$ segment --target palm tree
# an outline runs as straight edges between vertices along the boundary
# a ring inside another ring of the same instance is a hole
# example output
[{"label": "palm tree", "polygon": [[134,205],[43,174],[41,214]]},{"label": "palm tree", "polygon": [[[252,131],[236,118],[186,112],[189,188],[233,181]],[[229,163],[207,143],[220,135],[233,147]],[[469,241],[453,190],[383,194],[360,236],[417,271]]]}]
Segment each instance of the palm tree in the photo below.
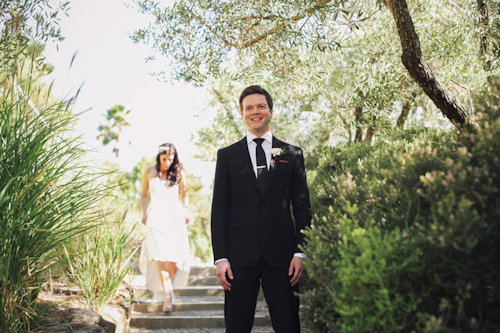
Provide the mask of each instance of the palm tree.
[{"label": "palm tree", "polygon": [[100,141],[105,145],[109,144],[111,141],[115,140],[115,146],[113,149],[113,153],[115,153],[117,159],[119,155],[119,137],[124,127],[129,127],[130,123],[126,120],[126,116],[130,113],[131,110],[125,111],[125,107],[121,105],[115,104],[114,106],[107,110],[106,120],[100,124],[98,128],[99,134],[96,138]]}]

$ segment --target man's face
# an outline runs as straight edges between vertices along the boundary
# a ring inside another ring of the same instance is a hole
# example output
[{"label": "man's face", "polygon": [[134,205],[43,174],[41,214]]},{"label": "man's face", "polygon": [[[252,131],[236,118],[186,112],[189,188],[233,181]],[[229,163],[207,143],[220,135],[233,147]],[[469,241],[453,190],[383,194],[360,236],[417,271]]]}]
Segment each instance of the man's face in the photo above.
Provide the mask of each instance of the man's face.
[{"label": "man's face", "polygon": [[273,111],[269,109],[266,97],[260,94],[252,94],[243,98],[242,104],[243,108],[241,114],[249,131],[253,134],[259,137],[266,133],[269,129],[270,120],[272,116]]}]

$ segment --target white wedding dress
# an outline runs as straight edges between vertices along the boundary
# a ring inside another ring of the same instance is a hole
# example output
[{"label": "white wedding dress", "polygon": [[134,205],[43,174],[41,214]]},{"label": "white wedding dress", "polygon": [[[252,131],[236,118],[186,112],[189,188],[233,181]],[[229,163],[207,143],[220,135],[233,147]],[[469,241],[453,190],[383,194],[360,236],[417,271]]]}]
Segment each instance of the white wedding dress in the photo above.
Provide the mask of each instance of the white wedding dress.
[{"label": "white wedding dress", "polygon": [[174,290],[184,285],[189,275],[191,257],[190,252],[187,228],[183,206],[179,199],[179,189],[178,185],[170,186],[166,186],[166,181],[154,176],[149,182],[149,188],[151,200],[148,210],[147,223],[145,229],[145,238],[142,245],[139,266],[140,271],[145,277],[146,287],[155,293],[154,299],[158,301],[163,301],[163,290],[157,266],[157,261],[167,261],[177,263],[178,270],[172,283]]}]

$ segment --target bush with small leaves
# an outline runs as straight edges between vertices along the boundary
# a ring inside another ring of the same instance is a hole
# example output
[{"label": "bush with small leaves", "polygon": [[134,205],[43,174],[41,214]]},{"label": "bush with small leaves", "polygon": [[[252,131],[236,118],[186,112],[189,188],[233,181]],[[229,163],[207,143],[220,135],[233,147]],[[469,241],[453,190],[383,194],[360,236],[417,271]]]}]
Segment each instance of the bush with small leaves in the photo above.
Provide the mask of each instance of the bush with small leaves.
[{"label": "bush with small leaves", "polygon": [[304,251],[310,259],[305,261],[309,276],[303,298],[306,304],[306,315],[318,331],[363,332],[397,332],[454,330],[463,331],[500,331],[500,223],[500,118],[491,114],[478,132],[471,134],[426,130],[401,132],[390,142],[379,141],[373,145],[348,145],[325,149],[314,184],[312,184],[314,220],[312,228],[307,232],[308,243]]}]

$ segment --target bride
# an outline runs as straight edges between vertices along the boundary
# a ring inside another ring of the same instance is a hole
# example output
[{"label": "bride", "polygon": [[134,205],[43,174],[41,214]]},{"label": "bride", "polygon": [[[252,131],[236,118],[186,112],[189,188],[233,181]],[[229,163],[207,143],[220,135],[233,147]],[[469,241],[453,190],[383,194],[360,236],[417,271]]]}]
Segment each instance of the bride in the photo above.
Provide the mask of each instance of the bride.
[{"label": "bride", "polygon": [[[159,146],[155,166],[146,167],[143,176],[140,203],[143,214],[142,223],[147,226],[147,234],[141,249],[141,255],[139,267],[142,273],[146,278],[146,287],[156,293],[154,298],[163,297],[163,312],[168,313],[172,312],[173,292],[174,288],[178,288],[184,284],[189,274],[189,261],[190,255],[187,229],[186,225],[190,219],[188,210],[189,200],[186,190],[186,178],[181,166],[175,145],[169,143],[165,143]],[[148,191],[150,195],[151,201],[148,208]]]}]

